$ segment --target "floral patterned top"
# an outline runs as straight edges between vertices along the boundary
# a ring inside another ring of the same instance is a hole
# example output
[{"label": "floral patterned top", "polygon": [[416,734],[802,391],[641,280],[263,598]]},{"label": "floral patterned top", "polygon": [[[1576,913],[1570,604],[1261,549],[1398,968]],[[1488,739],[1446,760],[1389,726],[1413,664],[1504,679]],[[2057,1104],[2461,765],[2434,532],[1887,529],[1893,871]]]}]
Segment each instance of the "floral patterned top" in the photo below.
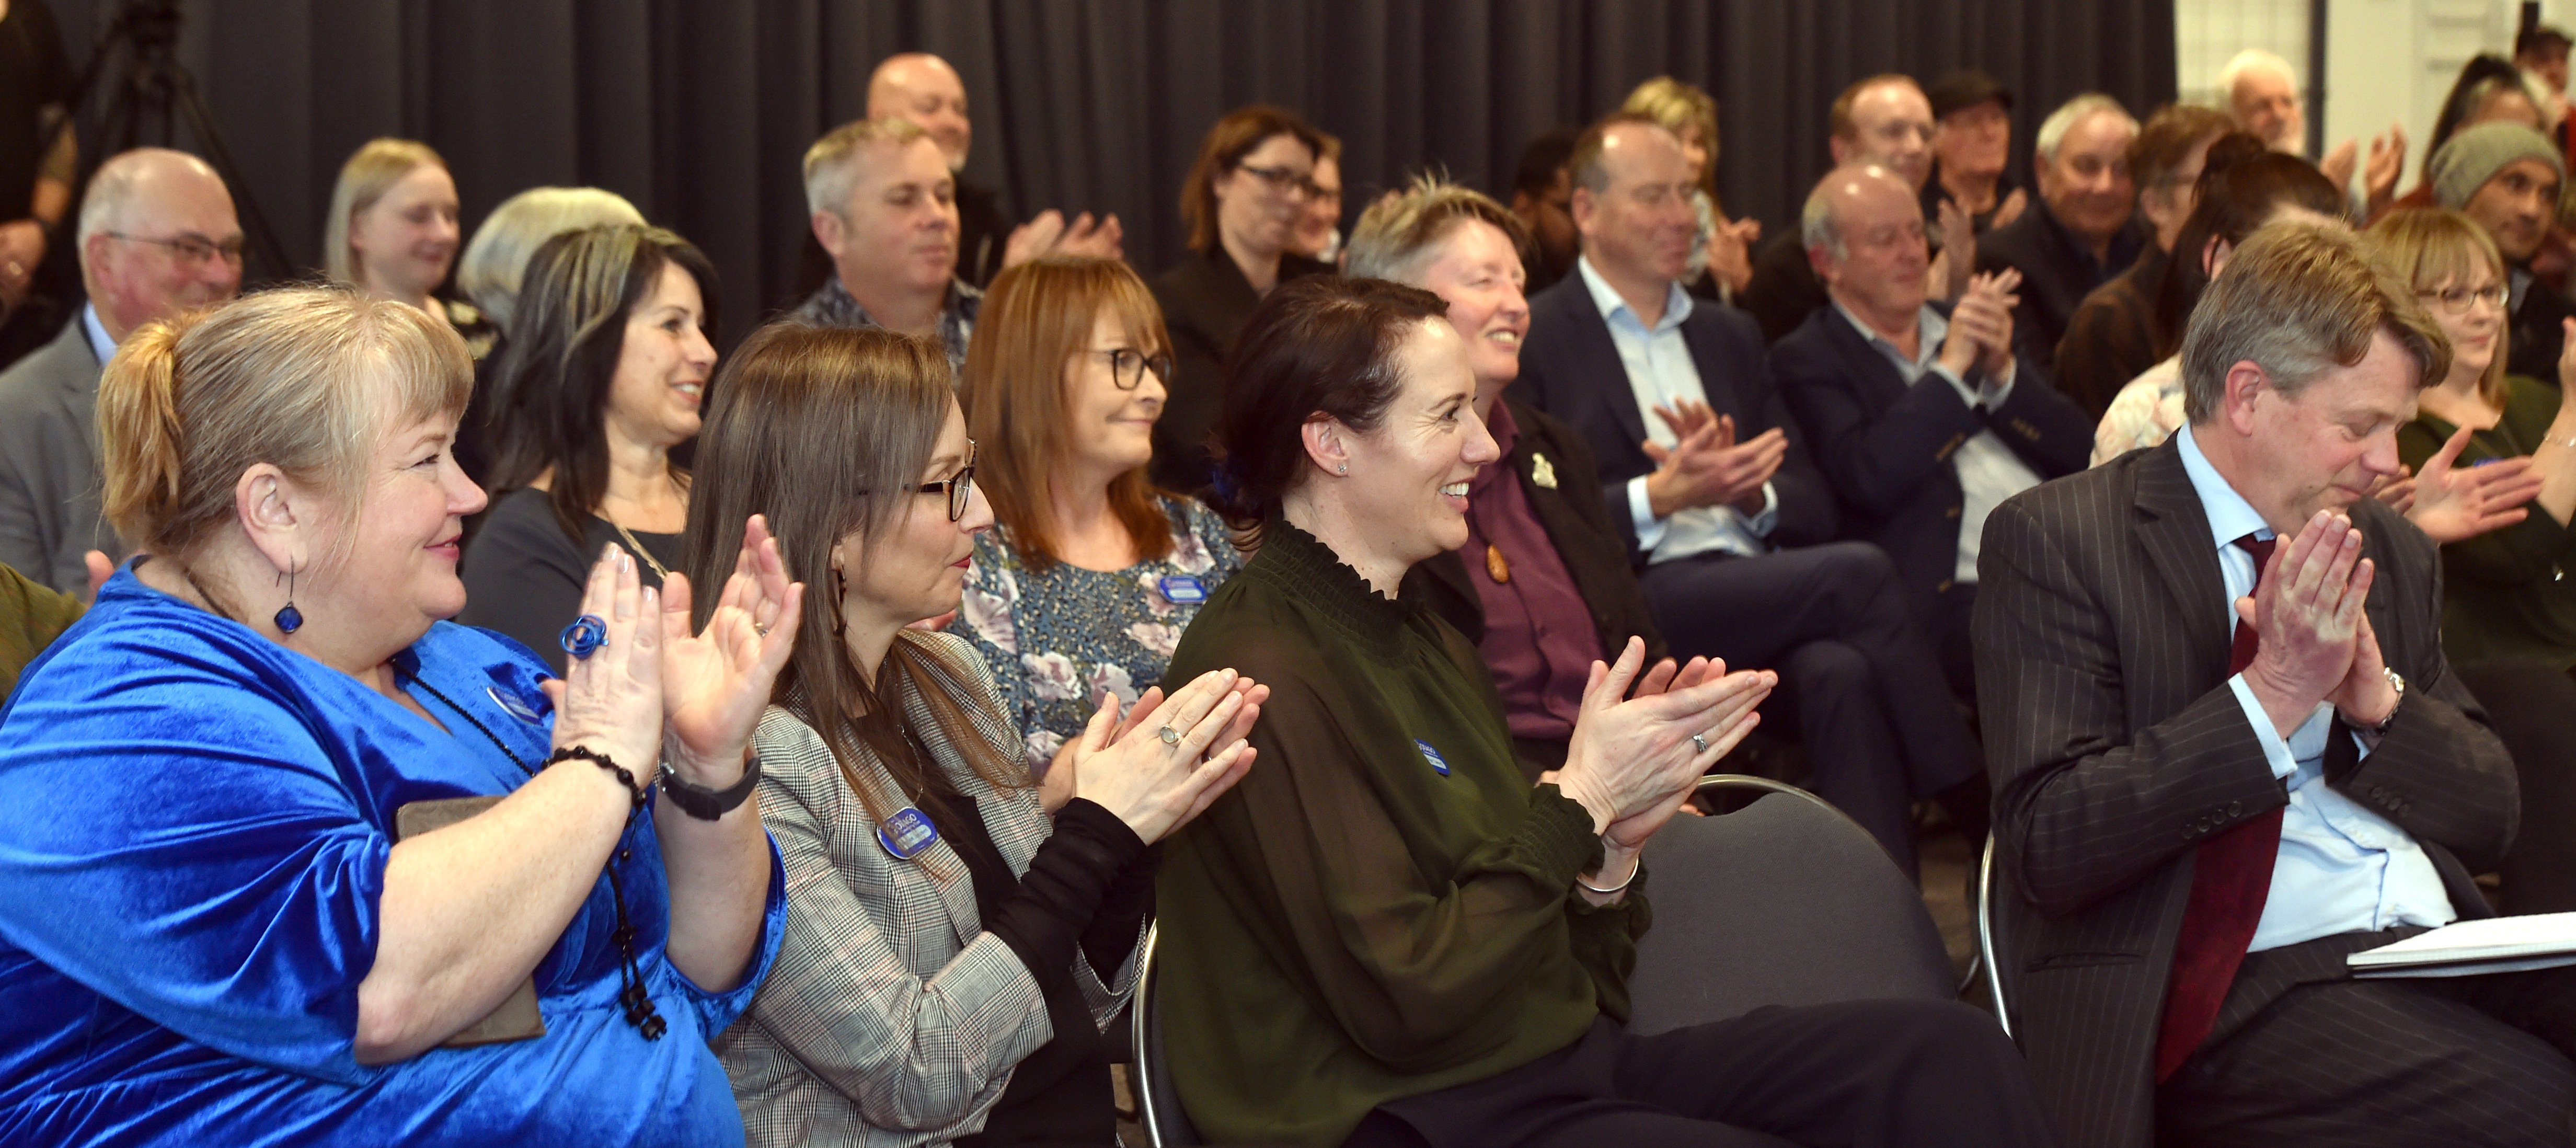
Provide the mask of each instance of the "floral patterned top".
[{"label": "floral patterned top", "polygon": [[978,537],[959,612],[948,631],[967,639],[989,664],[1005,710],[1022,732],[1030,768],[1041,775],[1063,743],[1080,735],[1104,692],[1117,695],[1122,710],[1160,680],[1183,632],[1208,597],[1244,563],[1220,517],[1196,500],[1167,496],[1160,501],[1173,526],[1171,554],[1115,571],[1094,571],[1058,561],[1042,573],[1032,571],[997,528]]}]

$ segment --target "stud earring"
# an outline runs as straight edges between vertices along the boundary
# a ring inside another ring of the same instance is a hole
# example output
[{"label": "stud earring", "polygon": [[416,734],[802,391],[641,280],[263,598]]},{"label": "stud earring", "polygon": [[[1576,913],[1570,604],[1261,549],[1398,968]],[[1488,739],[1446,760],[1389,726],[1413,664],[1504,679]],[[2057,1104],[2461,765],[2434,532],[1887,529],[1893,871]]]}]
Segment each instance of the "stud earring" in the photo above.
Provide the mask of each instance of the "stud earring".
[{"label": "stud earring", "polygon": [[273,622],[282,634],[291,635],[299,630],[304,623],[304,618],[293,602],[295,572],[292,567],[281,576],[287,585],[287,601],[273,616]]},{"label": "stud earring", "polygon": [[1346,475],[1350,472],[1347,462],[1343,462],[1337,468],[1337,474]]}]

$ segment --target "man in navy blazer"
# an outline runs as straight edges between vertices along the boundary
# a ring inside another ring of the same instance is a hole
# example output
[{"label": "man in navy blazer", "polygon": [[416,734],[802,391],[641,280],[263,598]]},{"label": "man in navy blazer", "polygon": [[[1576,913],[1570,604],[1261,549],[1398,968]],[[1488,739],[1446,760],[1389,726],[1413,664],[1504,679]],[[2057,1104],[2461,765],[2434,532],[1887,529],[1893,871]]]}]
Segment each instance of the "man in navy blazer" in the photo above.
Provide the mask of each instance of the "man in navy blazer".
[{"label": "man in navy blazer", "polygon": [[1954,689],[1973,699],[1973,671],[1969,630],[1979,547],[1986,516],[2002,501],[2045,480],[2084,469],[2091,445],[2092,421],[2030,362],[2016,358],[2013,337],[2016,272],[1977,277],[1954,309],[1927,303],[1928,242],[1907,184],[1881,166],[1865,165],[1837,169],[1815,187],[1802,214],[1802,235],[1831,300],[1772,348],[1771,365],[1789,405],[1814,440],[1827,478],[1839,498],[1845,536],[1876,542],[1893,560],[1926,632],[1933,635]]},{"label": "man in navy blazer", "polygon": [[1722,306],[1694,301],[1678,286],[1695,226],[1689,168],[1676,137],[1643,116],[1608,116],[1585,133],[1568,164],[1575,181],[1573,212],[1584,250],[1574,273],[1530,300],[1530,327],[1510,396],[1554,416],[1585,438],[1595,453],[1607,509],[1628,547],[1651,612],[1676,654],[1720,656],[1731,665],[1778,668],[1813,765],[1812,787],[1867,827],[1910,873],[1913,867],[1911,804],[1917,797],[1939,800],[1965,831],[1981,838],[1988,820],[1982,757],[1885,555],[1867,543],[1833,543],[1838,522],[1833,493],[1804,453],[1799,431],[1771,380],[1760,336],[1750,320]]}]

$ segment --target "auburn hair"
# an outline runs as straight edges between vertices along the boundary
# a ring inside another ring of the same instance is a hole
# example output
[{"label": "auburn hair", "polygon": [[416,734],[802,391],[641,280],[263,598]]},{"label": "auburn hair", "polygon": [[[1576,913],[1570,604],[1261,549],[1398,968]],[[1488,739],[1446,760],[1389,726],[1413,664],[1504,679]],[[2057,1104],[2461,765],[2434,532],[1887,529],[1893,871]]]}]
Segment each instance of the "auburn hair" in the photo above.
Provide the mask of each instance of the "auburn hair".
[{"label": "auburn hair", "polygon": [[1183,183],[1180,207],[1191,250],[1204,253],[1216,249],[1219,243],[1218,206],[1213,184],[1217,178],[1233,170],[1243,158],[1274,136],[1291,135],[1315,157],[1325,155],[1325,136],[1295,113],[1273,105],[1256,104],[1234,110],[1218,120],[1205,135],[1197,157]]},{"label": "auburn hair", "polygon": [[[1132,347],[1143,355],[1169,355],[1172,347],[1159,308],[1143,280],[1124,261],[1085,257],[1048,257],[1011,267],[995,278],[983,299],[964,369],[963,399],[971,437],[981,445],[977,486],[985,492],[1008,542],[1033,569],[1043,571],[1058,561],[1050,489],[1075,449],[1068,371],[1088,357],[1094,327],[1103,313],[1115,315]],[[1112,479],[1108,492],[1109,509],[1127,532],[1141,561],[1157,560],[1171,553],[1171,523],[1142,465]]]}]

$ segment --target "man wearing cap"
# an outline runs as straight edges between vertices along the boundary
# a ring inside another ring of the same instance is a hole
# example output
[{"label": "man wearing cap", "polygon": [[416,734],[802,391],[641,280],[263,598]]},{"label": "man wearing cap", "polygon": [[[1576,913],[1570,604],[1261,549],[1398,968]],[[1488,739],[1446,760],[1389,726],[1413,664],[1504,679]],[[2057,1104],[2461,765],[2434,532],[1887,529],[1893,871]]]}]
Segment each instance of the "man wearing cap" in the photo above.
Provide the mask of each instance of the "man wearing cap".
[{"label": "man wearing cap", "polygon": [[2023,276],[2015,319],[2024,355],[2045,371],[2053,370],[2054,352],[2083,297],[2133,264],[2144,242],[2134,221],[2135,190],[2126,155],[2141,126],[2114,98],[2089,92],[2060,105],[2039,127],[2034,162],[2040,196],[2018,221],[1987,234],[1977,244],[1976,271],[2015,269]]},{"label": "man wearing cap", "polygon": [[[1837,167],[1872,163],[1899,175],[1920,195],[1928,184],[1934,159],[1935,120],[1927,96],[1910,76],[1888,73],[1857,80],[1838,95],[1831,106],[1829,149]],[[1736,302],[1756,320],[1766,343],[1775,343],[1828,303],[1825,287],[1807,258],[1805,247],[1795,230],[1788,230],[1766,243],[1758,254],[1751,279]],[[1955,299],[1966,285],[1975,242],[1974,226],[1964,210],[1927,207],[1925,221],[1936,254],[1930,283],[1934,298]]]},{"label": "man wearing cap", "polygon": [[1925,219],[1938,220],[1940,204],[1950,202],[1969,215],[1975,235],[2013,223],[2027,204],[2027,191],[2013,185],[2006,174],[2012,131],[2013,95],[1980,70],[1965,69],[1948,74],[1926,93],[1936,124],[1932,144],[1936,164],[1919,195]]},{"label": "man wearing cap", "polygon": [[2496,120],[2461,130],[2435,152],[2426,165],[2427,180],[2439,205],[2466,213],[2486,231],[2509,267],[2508,371],[2555,384],[2563,339],[2561,321],[2576,312],[2560,292],[2537,279],[2528,267],[2553,225],[2564,170],[2562,158],[2545,136],[2523,124]]}]

